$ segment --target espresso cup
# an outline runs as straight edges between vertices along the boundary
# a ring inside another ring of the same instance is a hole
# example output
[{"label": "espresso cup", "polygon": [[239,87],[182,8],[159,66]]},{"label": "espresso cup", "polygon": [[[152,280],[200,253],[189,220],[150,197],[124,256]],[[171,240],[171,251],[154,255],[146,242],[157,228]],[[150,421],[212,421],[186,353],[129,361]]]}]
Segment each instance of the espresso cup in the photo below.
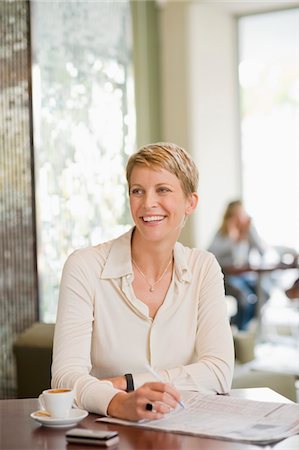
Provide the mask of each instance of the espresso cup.
[{"label": "espresso cup", "polygon": [[66,418],[69,416],[74,400],[74,391],[70,389],[47,389],[42,392],[39,397],[39,401],[41,408],[48,412],[52,417],[59,418]]}]

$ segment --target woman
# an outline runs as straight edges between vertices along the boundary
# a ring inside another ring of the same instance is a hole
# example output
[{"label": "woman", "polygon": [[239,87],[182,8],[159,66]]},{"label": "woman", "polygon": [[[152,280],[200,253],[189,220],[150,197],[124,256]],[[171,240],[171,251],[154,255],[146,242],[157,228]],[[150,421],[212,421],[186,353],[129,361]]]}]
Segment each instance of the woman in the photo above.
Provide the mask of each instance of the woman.
[{"label": "woman", "polygon": [[[255,313],[257,281],[256,274],[252,272],[246,272],[245,269],[249,267],[250,255],[253,250],[262,256],[266,249],[253,224],[251,219],[246,212],[240,200],[236,200],[229,203],[226,208],[223,217],[221,225],[208,250],[215,255],[225,274],[225,285],[226,293],[235,297],[238,302],[238,311],[236,316],[231,321],[241,330],[246,330]],[[241,273],[233,275],[234,271],[238,272],[240,268],[245,270]]]},{"label": "woman", "polygon": [[[173,144],[149,144],[131,156],[127,165],[127,176],[131,212],[135,225],[129,232],[109,242],[75,252],[68,258],[63,271],[55,332],[52,374],[52,387],[70,387],[74,389],[78,406],[92,412],[132,420],[161,418],[177,406],[180,399],[179,390],[194,390],[217,393],[227,393],[230,389],[233,367],[233,344],[224,299],[223,277],[220,268],[213,255],[197,249],[186,248],[177,241],[186,219],[195,210],[198,200],[197,189],[198,175],[195,164],[183,149]],[[162,381],[158,381],[149,370],[153,366]]]}]

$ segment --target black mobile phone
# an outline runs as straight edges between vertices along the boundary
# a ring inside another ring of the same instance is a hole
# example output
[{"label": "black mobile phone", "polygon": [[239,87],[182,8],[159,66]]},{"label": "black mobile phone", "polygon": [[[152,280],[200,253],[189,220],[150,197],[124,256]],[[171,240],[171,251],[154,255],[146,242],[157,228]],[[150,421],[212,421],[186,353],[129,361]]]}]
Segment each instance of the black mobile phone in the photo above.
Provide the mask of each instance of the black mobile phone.
[{"label": "black mobile phone", "polygon": [[119,442],[118,432],[114,431],[93,430],[80,428],[74,428],[66,432],[66,439],[68,443],[82,443],[92,445],[96,445],[108,447],[115,445]]}]

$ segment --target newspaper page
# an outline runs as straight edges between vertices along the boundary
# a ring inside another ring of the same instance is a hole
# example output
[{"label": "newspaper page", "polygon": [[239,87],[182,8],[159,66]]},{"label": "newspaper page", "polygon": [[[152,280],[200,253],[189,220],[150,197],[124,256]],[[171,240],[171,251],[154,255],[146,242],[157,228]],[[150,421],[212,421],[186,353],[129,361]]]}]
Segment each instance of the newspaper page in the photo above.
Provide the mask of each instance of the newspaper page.
[{"label": "newspaper page", "polygon": [[96,419],[99,421],[141,427],[149,429],[180,433],[217,439],[264,444],[278,441],[295,434],[299,433],[299,404],[264,402],[250,400],[224,395],[210,395],[188,391],[181,394],[186,408],[180,407],[160,420],[134,422],[106,417]]}]

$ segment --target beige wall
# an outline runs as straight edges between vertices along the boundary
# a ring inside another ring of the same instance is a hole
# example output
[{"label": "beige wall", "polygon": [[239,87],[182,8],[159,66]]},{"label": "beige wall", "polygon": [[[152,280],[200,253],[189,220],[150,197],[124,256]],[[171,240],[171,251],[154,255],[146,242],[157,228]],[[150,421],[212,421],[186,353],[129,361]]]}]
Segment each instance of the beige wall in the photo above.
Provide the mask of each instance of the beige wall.
[{"label": "beige wall", "polygon": [[202,199],[196,219],[198,232],[195,237],[195,245],[206,247],[218,226],[224,205],[231,199],[241,196],[241,188],[239,148],[237,60],[236,39],[236,20],[231,14],[224,10],[198,5],[190,6],[189,11],[190,36],[189,43],[193,55],[190,73],[190,82],[193,92],[190,100],[193,122],[191,130],[191,148],[199,167],[201,175],[199,191]]},{"label": "beige wall", "polygon": [[[162,140],[167,141],[174,142],[182,146],[192,153],[190,138],[191,132],[190,101],[189,88],[190,90],[189,72],[188,68],[190,64],[189,57],[188,14],[189,8],[185,2],[171,2],[162,5],[160,12],[160,49],[161,59],[160,63],[161,71],[162,115]],[[186,224],[182,234],[181,239],[186,245],[194,246],[195,227],[196,225],[193,216]]]},{"label": "beige wall", "polygon": [[187,225],[181,240],[188,245],[206,247],[217,226],[222,209],[227,200],[240,195],[241,186],[239,172],[237,115],[236,78],[235,21],[228,12],[195,3],[183,2],[169,2],[162,6],[160,16],[162,61],[162,88],[163,96],[162,121],[163,139],[174,141],[184,146],[192,154],[198,165],[200,173],[200,204],[197,212]]}]

